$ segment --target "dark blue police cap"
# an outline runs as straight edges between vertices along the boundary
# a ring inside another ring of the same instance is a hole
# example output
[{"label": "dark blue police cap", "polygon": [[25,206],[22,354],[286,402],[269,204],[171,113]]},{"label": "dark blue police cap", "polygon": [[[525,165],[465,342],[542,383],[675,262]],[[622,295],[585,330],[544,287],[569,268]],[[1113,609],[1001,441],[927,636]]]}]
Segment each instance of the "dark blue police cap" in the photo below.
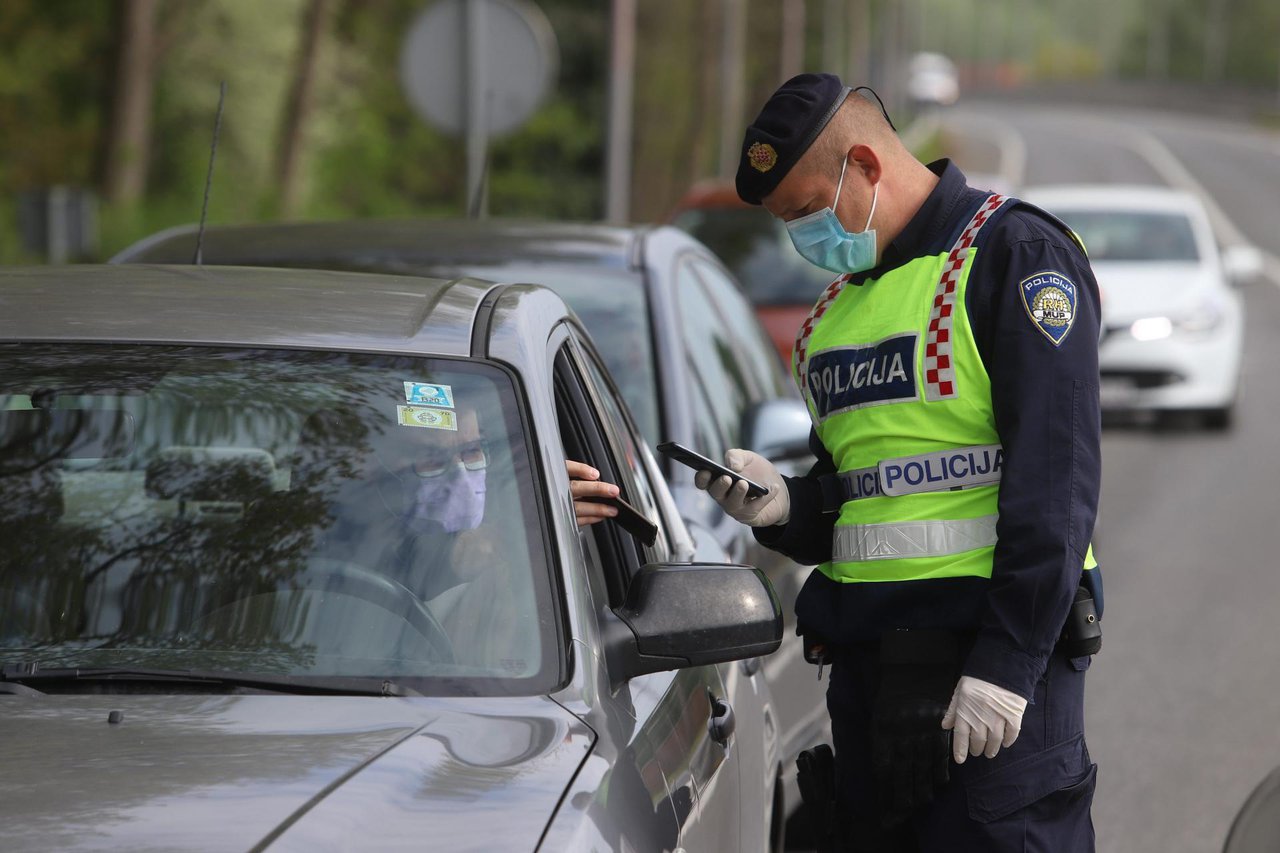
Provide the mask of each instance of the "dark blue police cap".
[{"label": "dark blue police cap", "polygon": [[746,130],[736,181],[737,192],[744,201],[757,205],[772,192],[811,145],[847,97],[850,91],[836,75],[803,73],[788,80],[770,97],[755,120]]}]

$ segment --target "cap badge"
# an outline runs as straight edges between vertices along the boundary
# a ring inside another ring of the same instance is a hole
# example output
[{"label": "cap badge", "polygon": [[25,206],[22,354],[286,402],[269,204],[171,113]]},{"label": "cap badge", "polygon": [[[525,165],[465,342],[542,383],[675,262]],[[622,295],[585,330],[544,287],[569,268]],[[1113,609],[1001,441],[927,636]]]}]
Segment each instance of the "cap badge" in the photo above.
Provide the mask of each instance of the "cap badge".
[{"label": "cap badge", "polygon": [[762,173],[769,171],[777,164],[777,152],[770,144],[757,141],[750,146],[747,152],[747,157],[752,167]]}]

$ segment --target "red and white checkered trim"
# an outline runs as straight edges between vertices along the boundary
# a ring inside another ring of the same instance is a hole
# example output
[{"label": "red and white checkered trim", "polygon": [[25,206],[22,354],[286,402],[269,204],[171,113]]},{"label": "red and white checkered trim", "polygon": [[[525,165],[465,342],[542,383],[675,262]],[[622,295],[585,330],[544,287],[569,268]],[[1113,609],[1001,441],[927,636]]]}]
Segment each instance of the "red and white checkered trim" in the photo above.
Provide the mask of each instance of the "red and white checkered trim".
[{"label": "red and white checkered trim", "polygon": [[974,215],[948,254],[935,294],[925,342],[924,367],[926,401],[936,401],[954,398],[958,393],[952,354],[953,314],[956,308],[956,291],[962,269],[979,230],[996,210],[1008,199],[1004,195],[992,194]]},{"label": "red and white checkered trim", "polygon": [[852,274],[842,274],[829,284],[799,329],[793,351],[792,365],[801,394],[808,400],[807,373],[807,356],[808,342],[817,323],[851,278]]},{"label": "red and white checkered trim", "polygon": [[[952,354],[952,315],[955,309],[956,289],[964,263],[981,227],[1008,198],[998,194],[992,194],[974,215],[949,253],[935,295],[926,342],[925,356],[926,400],[933,401],[954,398],[957,393]],[[807,378],[808,344],[817,323],[853,276],[845,274],[838,277],[828,286],[798,331],[793,354],[792,365],[800,391],[808,402],[809,398]]]}]

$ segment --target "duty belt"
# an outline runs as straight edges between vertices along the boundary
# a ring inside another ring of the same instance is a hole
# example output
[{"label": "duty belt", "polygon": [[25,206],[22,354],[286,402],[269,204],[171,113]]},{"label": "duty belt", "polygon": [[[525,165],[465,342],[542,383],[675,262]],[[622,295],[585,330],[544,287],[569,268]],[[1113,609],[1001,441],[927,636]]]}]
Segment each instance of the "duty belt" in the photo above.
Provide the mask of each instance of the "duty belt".
[{"label": "duty belt", "polygon": [[996,544],[997,514],[968,519],[952,520],[935,520],[857,525],[839,525],[834,529],[832,562],[859,562],[879,560],[942,556],[961,553]]},{"label": "duty belt", "polygon": [[923,454],[882,460],[876,465],[818,477],[823,493],[823,512],[838,512],[844,502],[882,496],[894,497],[925,492],[949,491],[995,484],[1000,481],[1003,464],[1003,448],[998,444],[955,448]]}]

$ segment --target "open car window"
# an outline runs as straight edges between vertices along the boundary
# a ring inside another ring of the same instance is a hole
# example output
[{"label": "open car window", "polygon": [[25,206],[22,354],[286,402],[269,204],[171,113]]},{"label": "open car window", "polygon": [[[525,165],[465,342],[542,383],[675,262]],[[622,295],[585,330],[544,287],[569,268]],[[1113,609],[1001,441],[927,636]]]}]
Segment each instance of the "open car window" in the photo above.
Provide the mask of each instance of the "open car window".
[{"label": "open car window", "polygon": [[634,441],[626,421],[612,419],[624,417],[607,384],[601,387],[592,374],[599,375],[599,369],[571,343],[565,343],[555,355],[556,402],[562,440],[567,457],[589,464],[600,472],[601,479],[617,485],[622,499],[629,503],[654,535],[650,541],[616,518],[594,524],[587,529],[593,558],[605,581],[610,607],[620,606],[631,577],[647,562],[663,559],[670,553],[669,533],[640,455],[645,449]]},{"label": "open car window", "polygon": [[131,667],[214,670],[263,675],[392,679],[422,693],[541,693],[559,680],[555,608],[550,588],[546,540],[538,520],[528,441],[519,414],[524,405],[509,375],[494,365],[469,361],[341,353],[196,347],[27,344],[0,347],[0,653],[4,664],[37,662],[44,667]]}]

